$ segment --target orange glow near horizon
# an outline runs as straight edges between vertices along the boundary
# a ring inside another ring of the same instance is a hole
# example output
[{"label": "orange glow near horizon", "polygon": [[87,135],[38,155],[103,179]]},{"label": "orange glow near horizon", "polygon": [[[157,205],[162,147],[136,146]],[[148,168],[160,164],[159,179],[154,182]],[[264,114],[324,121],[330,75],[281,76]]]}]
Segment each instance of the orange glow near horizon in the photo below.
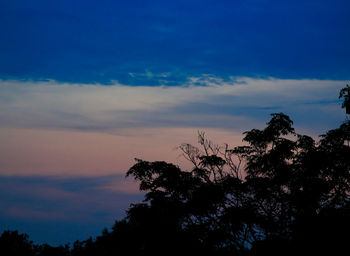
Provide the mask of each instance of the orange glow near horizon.
[{"label": "orange glow near horizon", "polygon": [[[25,175],[62,176],[98,176],[118,174],[124,174],[134,163],[134,157],[149,161],[166,161],[179,165],[185,169],[191,166],[181,155],[180,151],[175,148],[182,143],[190,143],[196,145],[197,141],[197,130],[193,128],[143,128],[122,130],[117,133],[106,133],[53,130],[38,130],[10,128],[1,128],[0,135],[3,139],[0,153],[1,175]],[[219,144],[228,143],[233,146],[241,144],[242,134],[237,132],[232,132],[216,129],[205,129],[208,138]]]}]

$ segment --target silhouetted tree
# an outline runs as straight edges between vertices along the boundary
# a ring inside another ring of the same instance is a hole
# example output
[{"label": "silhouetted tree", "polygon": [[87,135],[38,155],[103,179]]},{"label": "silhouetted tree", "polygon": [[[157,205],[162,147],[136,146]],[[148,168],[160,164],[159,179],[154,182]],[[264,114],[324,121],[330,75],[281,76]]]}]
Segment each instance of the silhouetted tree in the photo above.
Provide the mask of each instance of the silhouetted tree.
[{"label": "silhouetted tree", "polygon": [[[244,140],[248,145],[229,149],[227,145],[221,147],[206,139],[204,133],[199,133],[199,148],[189,144],[184,144],[180,146],[184,156],[193,163],[193,170],[183,171],[177,166],[163,162],[149,162],[136,159],[137,163],[127,172],[127,176],[132,175],[140,184],[140,189],[146,192],[144,203],[132,205],[128,212],[127,222],[138,226],[143,236],[140,241],[151,253],[159,249],[165,253],[165,248],[175,247],[179,251],[194,250],[219,254],[233,253],[242,254],[250,252],[256,255],[299,253],[306,250],[310,253],[322,250],[330,252],[346,246],[343,234],[339,232],[349,227],[350,163],[350,126],[349,121],[344,122],[339,128],[329,131],[317,142],[309,136],[297,134],[292,126],[294,122],[284,113],[275,113],[263,130],[255,129],[245,132]],[[345,97],[344,106],[348,103],[348,86],[340,92],[340,97]],[[187,244],[182,241],[180,237],[186,237]],[[160,244],[167,245],[163,249]]]},{"label": "silhouetted tree", "polygon": [[344,100],[342,104],[342,108],[345,108],[346,109],[346,113],[349,114],[350,114],[350,88],[348,84],[346,87],[342,88],[339,95],[339,99],[344,98]]},{"label": "silhouetted tree", "polygon": [[41,256],[69,256],[70,254],[70,249],[68,245],[55,247],[51,246],[47,244],[43,244],[45,245],[36,246],[36,255]]},{"label": "silhouetted tree", "polygon": [[35,255],[35,254],[33,242],[28,239],[29,238],[27,234],[19,234],[18,231],[10,231],[8,230],[3,232],[0,238],[0,251],[1,255],[18,256],[24,256],[22,255],[29,256]]}]

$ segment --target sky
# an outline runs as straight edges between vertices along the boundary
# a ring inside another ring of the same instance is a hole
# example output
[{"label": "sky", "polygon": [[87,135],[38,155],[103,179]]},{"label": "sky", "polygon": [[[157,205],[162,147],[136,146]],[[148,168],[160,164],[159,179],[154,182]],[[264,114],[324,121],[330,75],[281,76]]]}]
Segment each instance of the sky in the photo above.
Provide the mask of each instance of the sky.
[{"label": "sky", "polygon": [[175,163],[185,169],[191,168],[176,147],[185,142],[196,144],[198,131],[204,131],[209,138],[219,144],[227,143],[232,147],[242,144],[242,132],[255,128],[263,128],[272,113],[283,112],[291,117],[297,132],[317,136],[339,125],[345,118],[345,112],[340,107],[338,92],[350,81],[350,2],[346,0],[302,0],[288,1],[266,0],[185,0],[88,1],[0,0],[0,232],[7,229],[28,233],[35,242],[57,245],[98,236],[104,228],[110,228],[116,220],[123,218],[130,203],[140,202],[143,196],[138,190],[137,183],[124,175],[137,158],[152,161],[160,160]]}]

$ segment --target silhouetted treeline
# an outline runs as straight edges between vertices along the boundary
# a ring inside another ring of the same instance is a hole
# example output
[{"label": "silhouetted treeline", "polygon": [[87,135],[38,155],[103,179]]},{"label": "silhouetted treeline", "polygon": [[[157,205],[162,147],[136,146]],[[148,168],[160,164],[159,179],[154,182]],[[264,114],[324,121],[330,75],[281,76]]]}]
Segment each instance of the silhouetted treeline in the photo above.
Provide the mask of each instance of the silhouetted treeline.
[{"label": "silhouetted treeline", "polygon": [[[184,144],[179,147],[185,157],[193,163],[193,169],[189,171],[182,170],[177,166],[164,162],[149,162],[137,159],[136,164],[129,169],[126,176],[132,176],[140,185],[140,190],[146,192],[144,202],[130,205],[125,218],[115,223],[111,231],[105,230],[98,238],[74,243],[71,247],[65,246],[57,247],[33,245],[26,235],[20,235],[16,232],[4,232],[0,238],[0,247],[10,255],[66,255],[75,256],[100,255],[277,255],[338,255],[348,249],[350,222],[350,123],[348,119],[337,128],[329,131],[316,142],[312,137],[295,133],[292,120],[284,113],[274,113],[264,129],[254,129],[243,133],[245,145],[232,148],[216,145],[205,138],[204,133],[199,133],[199,148],[189,144]],[[339,96],[345,99],[343,107],[348,107],[350,87],[345,87]]]},{"label": "silhouetted treeline", "polygon": [[65,256],[71,255],[69,245],[54,247],[46,244],[42,245],[36,245],[30,240],[27,234],[19,234],[18,231],[4,231],[0,238],[0,255],[9,256],[38,256],[36,255],[45,256]]}]

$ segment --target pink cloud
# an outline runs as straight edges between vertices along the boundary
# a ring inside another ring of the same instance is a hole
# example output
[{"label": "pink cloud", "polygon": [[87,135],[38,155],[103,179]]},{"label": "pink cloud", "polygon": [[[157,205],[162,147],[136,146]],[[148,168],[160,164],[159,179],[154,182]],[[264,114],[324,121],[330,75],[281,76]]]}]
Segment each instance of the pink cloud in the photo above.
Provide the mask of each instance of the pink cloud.
[{"label": "pink cloud", "polygon": [[[0,152],[1,175],[30,175],[99,176],[115,174],[124,174],[134,163],[134,158],[139,158],[150,161],[162,160],[175,163],[186,168],[191,167],[180,155],[180,151],[174,149],[183,142],[197,143],[197,128],[137,128],[120,131],[116,134],[89,132],[66,131],[0,128],[0,136],[4,138]],[[241,143],[242,134],[218,129],[206,129],[207,135],[219,143],[227,142],[233,146]],[[133,189],[131,184],[119,184],[119,189],[127,191]]]}]

